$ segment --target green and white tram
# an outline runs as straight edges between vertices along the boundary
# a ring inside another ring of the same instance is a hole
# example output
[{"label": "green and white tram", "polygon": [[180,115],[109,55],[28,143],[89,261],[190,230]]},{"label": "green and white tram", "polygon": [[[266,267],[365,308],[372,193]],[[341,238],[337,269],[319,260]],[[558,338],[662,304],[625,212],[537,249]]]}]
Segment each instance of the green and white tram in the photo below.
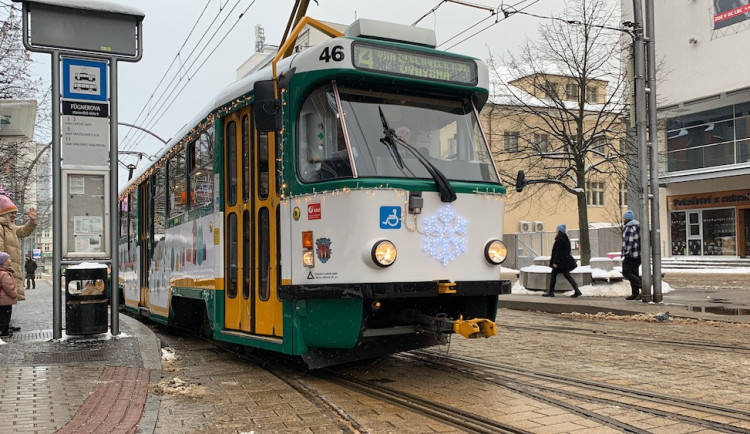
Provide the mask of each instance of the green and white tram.
[{"label": "green and white tram", "polygon": [[487,98],[488,74],[485,64],[475,59],[435,50],[434,32],[411,27],[360,19],[344,34],[306,17],[292,31],[292,41],[307,24],[333,36],[329,41],[283,58],[290,44],[283,46],[270,65],[234,83],[163,149],[158,159],[134,177],[121,191],[120,283],[127,309],[162,323],[195,326],[214,339],[296,355],[313,367],[444,343],[453,333],[471,337],[494,336],[498,294],[510,292],[510,282],[498,280],[506,251],[502,238],[505,193],[480,126],[478,112]]}]

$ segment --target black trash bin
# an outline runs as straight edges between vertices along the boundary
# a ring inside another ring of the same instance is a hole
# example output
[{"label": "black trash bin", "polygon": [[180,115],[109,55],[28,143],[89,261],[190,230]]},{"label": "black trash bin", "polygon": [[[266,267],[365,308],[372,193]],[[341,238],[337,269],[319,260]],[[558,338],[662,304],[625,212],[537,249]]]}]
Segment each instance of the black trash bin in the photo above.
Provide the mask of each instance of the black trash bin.
[{"label": "black trash bin", "polygon": [[65,272],[65,301],[66,335],[86,335],[104,333],[108,330],[108,286],[107,266],[99,263],[82,263],[68,268]]}]

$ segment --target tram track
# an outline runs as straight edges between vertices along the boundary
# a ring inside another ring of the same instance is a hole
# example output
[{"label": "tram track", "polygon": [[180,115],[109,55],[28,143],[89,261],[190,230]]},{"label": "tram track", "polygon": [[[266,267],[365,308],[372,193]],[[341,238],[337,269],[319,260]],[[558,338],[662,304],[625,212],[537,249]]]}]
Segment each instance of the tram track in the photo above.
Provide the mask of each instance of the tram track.
[{"label": "tram track", "polygon": [[417,413],[434,419],[442,423],[449,424],[466,432],[481,433],[530,433],[528,431],[470,412],[459,409],[452,405],[441,404],[430,399],[417,396],[406,392],[400,391],[353,377],[353,376],[327,369],[315,374],[317,377],[327,379],[336,383],[350,388],[366,395],[377,398],[394,405],[398,405]]},{"label": "tram track", "polygon": [[[629,424],[567,402],[585,402],[630,410],[685,423],[694,426],[724,432],[748,433],[748,429],[736,426],[740,422],[750,423],[750,412],[709,403],[624,387],[579,379],[572,379],[558,375],[539,372],[517,367],[512,367],[484,360],[460,356],[447,355],[428,350],[423,350],[391,356],[406,359],[418,360],[446,372],[458,372],[476,380],[498,385],[578,414],[607,426],[627,432],[648,432]],[[642,405],[635,402],[651,402],[653,406]],[[726,419],[732,422],[719,422]]]},{"label": "tram track", "polygon": [[414,413],[460,429],[465,432],[485,434],[496,433],[528,434],[528,431],[470,412],[462,410],[453,405],[445,405],[429,399],[357,378],[330,368],[304,373],[299,372],[300,366],[293,363],[286,358],[273,355],[274,363],[269,363],[267,359],[263,359],[250,355],[245,357],[254,361],[320,407],[325,407],[326,411],[335,415],[347,432],[356,433],[365,433],[370,432],[354,418],[312,384],[305,377],[318,379],[335,386],[344,387],[366,396],[379,400],[385,404],[398,406]]},{"label": "tram track", "polygon": [[[418,362],[433,370],[447,373],[511,392],[547,406],[561,409],[573,415],[621,432],[647,433],[643,425],[634,422],[648,415],[656,419],[664,419],[666,424],[679,424],[681,429],[703,429],[718,432],[749,432],[750,412],[732,408],[642,390],[567,377],[475,358],[447,354],[434,350],[423,350],[390,356],[397,365],[393,373],[396,378],[408,378],[410,370],[404,363]],[[383,385],[381,379],[364,378],[356,366],[345,366],[323,370],[307,372],[299,359],[287,357],[274,353],[255,351],[249,354],[240,347],[194,336],[201,341],[250,361],[285,383],[313,405],[343,433],[365,433],[373,431],[373,425],[362,418],[362,413],[342,396],[363,395],[383,406],[398,407],[415,416],[415,420],[431,419],[438,423],[467,432],[485,433],[496,432],[527,432],[522,429],[477,414],[469,407],[447,401],[440,402],[435,396],[417,396],[400,379],[391,387]],[[592,336],[592,329],[567,327],[587,336]],[[541,331],[554,330],[550,327],[524,327]],[[351,371],[350,376],[339,371]],[[619,340],[623,337],[611,335]]]},{"label": "tram track", "polygon": [[311,379],[322,380],[334,386],[342,387],[381,401],[385,404],[398,406],[418,415],[426,417],[469,433],[489,434],[494,433],[529,434],[530,432],[474,413],[459,409],[454,405],[445,405],[429,399],[357,378],[330,368],[308,372],[304,372],[305,367],[296,360],[274,353],[263,353],[262,357],[253,353],[247,354],[234,346],[203,338],[195,337],[206,343],[212,344],[219,349],[230,352],[244,359],[251,361],[275,376],[304,397],[332,419],[343,432],[357,434],[371,432],[341,406],[314,385]]},{"label": "tram track", "polygon": [[694,340],[690,341],[655,338],[647,336],[634,334],[628,334],[620,332],[604,332],[590,328],[559,326],[534,326],[512,325],[504,324],[501,326],[507,330],[518,330],[535,331],[566,334],[575,334],[588,337],[594,337],[602,339],[613,339],[611,340],[634,342],[645,344],[666,345],[683,348],[690,348],[708,351],[739,353],[746,353],[750,354],[750,347],[738,345],[723,345],[708,341],[704,341]]}]

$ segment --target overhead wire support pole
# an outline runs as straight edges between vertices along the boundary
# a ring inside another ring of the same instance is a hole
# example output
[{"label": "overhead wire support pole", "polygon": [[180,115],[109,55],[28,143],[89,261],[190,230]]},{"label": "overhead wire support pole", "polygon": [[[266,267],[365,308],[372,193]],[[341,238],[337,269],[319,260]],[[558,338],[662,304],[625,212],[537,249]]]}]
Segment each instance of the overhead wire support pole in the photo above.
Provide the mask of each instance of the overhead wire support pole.
[{"label": "overhead wire support pole", "polygon": [[[53,245],[58,247],[63,245],[62,234],[62,171],[59,163],[61,159],[61,139],[60,114],[61,110],[60,83],[61,79],[60,68],[60,51],[53,51],[51,67],[52,87],[52,149],[53,199],[53,223],[52,227]],[[62,278],[61,267],[62,253],[60,248],[53,248],[52,275],[53,301],[53,339],[62,339],[62,303],[61,282]]]},{"label": "overhead wire support pole", "polygon": [[111,335],[116,336],[120,334],[119,321],[119,267],[118,254],[120,223],[118,192],[118,179],[119,175],[118,156],[118,89],[117,85],[118,79],[117,58],[113,57],[109,59],[111,83],[115,83],[110,88],[110,98],[111,102],[110,115],[110,194],[110,219],[110,283],[109,281],[111,304],[111,318],[110,327]]},{"label": "overhead wire support pole", "polygon": [[663,302],[662,293],[661,258],[660,213],[658,155],[658,128],[656,93],[656,70],[654,12],[654,0],[645,0],[646,41],[648,79],[647,83],[649,136],[650,160],[651,213],[651,250],[653,262],[653,301],[657,303]]},{"label": "overhead wire support pole", "polygon": [[645,77],[646,73],[644,45],[642,0],[633,0],[635,38],[633,47],[634,65],[635,120],[637,146],[638,150],[640,198],[639,207],[641,246],[641,295],[643,303],[652,301],[651,282],[651,256],[650,251],[651,247],[649,226],[648,175],[648,152],[646,138],[646,100]]}]

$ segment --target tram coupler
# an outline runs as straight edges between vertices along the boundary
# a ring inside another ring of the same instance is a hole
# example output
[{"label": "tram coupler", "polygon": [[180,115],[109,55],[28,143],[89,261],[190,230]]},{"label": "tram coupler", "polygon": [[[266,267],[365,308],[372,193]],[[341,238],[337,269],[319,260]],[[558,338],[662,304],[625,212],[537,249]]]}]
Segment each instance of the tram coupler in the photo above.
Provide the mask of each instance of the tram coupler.
[{"label": "tram coupler", "polygon": [[435,317],[426,315],[418,315],[422,326],[417,328],[422,331],[435,333],[437,335],[441,335],[445,336],[446,333],[454,333],[459,334],[467,338],[491,337],[497,334],[497,326],[493,321],[482,318],[477,318],[469,320],[463,320],[463,316],[459,316],[457,320],[441,315]]},{"label": "tram coupler", "polygon": [[483,318],[477,318],[465,321],[461,315],[458,320],[453,321],[453,331],[465,337],[470,339],[482,337],[488,338],[497,334],[497,327],[494,322]]}]

